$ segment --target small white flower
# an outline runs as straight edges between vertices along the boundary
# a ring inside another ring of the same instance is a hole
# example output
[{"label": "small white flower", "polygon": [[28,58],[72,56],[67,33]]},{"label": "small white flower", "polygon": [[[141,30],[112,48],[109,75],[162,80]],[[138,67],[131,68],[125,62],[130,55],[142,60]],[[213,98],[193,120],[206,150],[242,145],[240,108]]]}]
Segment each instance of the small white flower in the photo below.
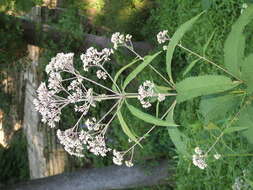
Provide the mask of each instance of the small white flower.
[{"label": "small white flower", "polygon": [[125,165],[128,167],[132,167],[133,165],[133,163],[129,160],[130,161],[125,161]]},{"label": "small white flower", "polygon": [[194,156],[193,154],[192,160],[194,165],[200,168],[200,169],[204,169],[208,166],[207,165],[206,163],[203,155],[195,154]]},{"label": "small white flower", "polygon": [[204,152],[199,148],[201,147],[196,147],[194,150],[196,154],[202,155],[201,154]]},{"label": "small white flower", "polygon": [[166,46],[163,46],[163,50],[166,51],[168,47],[169,46],[164,45]]},{"label": "small white flower", "polygon": [[161,44],[167,41],[168,40],[169,40],[167,33],[168,33],[168,30],[166,30],[159,32],[157,35],[157,40],[159,44]]},{"label": "small white flower", "polygon": [[102,71],[103,70],[98,70],[96,73],[96,74],[99,80],[100,79],[106,80],[107,79],[107,75],[106,72]]},{"label": "small white flower", "polygon": [[122,165],[123,157],[122,153],[114,149],[113,152],[113,163],[117,165]]},{"label": "small white flower", "polygon": [[217,160],[219,160],[221,158],[221,154],[214,154],[214,158]]}]

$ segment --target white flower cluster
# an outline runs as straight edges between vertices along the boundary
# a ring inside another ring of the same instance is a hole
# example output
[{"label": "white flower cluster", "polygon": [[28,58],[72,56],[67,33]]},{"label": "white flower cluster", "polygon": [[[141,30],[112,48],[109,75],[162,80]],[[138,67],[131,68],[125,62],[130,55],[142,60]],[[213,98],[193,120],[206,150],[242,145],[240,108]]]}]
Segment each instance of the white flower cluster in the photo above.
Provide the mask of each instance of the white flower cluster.
[{"label": "white flower cluster", "polygon": [[168,39],[169,41],[169,38],[167,34],[168,34],[168,30],[163,30],[165,31],[160,31],[157,35],[157,40],[159,44],[165,43]]},{"label": "white flower cluster", "polygon": [[103,70],[98,70],[96,73],[98,79],[101,79],[106,80],[107,79],[107,75],[106,72],[102,71]]},{"label": "white flower cluster", "polygon": [[123,159],[123,154],[121,152],[114,150],[113,151],[113,163],[117,165],[122,165]]},{"label": "white flower cluster", "polygon": [[126,45],[127,43],[131,41],[132,37],[130,34],[125,35],[123,34],[119,34],[121,33],[117,32],[113,34],[111,38],[111,42],[113,43],[114,49],[116,49],[120,46],[122,45]]},{"label": "white flower cluster", "polygon": [[94,89],[90,88],[88,90],[82,86],[82,79],[77,80],[79,79],[71,81],[71,82],[67,88],[68,90],[68,94],[69,94],[67,98],[68,99],[70,103],[84,102],[83,105],[79,105],[78,107],[75,103],[75,108],[74,108],[76,112],[83,112],[84,117],[88,112],[91,105],[93,107],[97,106],[95,104],[95,102],[93,96],[93,90]]},{"label": "white flower cluster", "polygon": [[85,123],[85,124],[89,131],[93,131],[91,130],[98,131],[100,129],[101,125],[100,124],[96,124],[96,118],[94,117],[90,119],[87,119]]},{"label": "white flower cluster", "polygon": [[[117,165],[122,165],[124,160],[124,153],[122,152],[120,152],[114,149],[113,152],[113,163]],[[126,159],[125,164],[127,167],[132,167],[133,165],[132,161],[131,160],[127,160]]]},{"label": "white flower cluster", "polygon": [[138,98],[140,102],[144,108],[147,108],[151,106],[151,104],[148,99],[149,97],[153,97],[154,96],[154,92],[153,87],[154,89],[154,83],[152,83],[152,82],[148,80],[143,83],[143,84],[139,86],[138,91]]},{"label": "white flower cluster", "polygon": [[195,153],[192,157],[193,164],[201,169],[205,169],[207,166],[207,165],[205,161],[205,156],[203,155],[203,151],[198,147],[196,147],[195,150],[196,155]]},{"label": "white flower cluster", "polygon": [[73,127],[64,131],[62,131],[58,129],[57,132],[57,136],[60,142],[64,147],[64,148],[70,155],[74,155],[78,157],[84,157],[83,153],[82,152],[84,148],[83,146],[83,142],[81,141],[79,137],[79,133],[74,131]]},{"label": "white flower cluster", "polygon": [[48,83],[48,88],[56,92],[60,92],[62,90],[61,81],[62,83],[62,78],[60,74],[60,72],[64,71],[64,70],[72,73],[74,70],[73,63],[73,59],[74,53],[68,53],[66,54],[62,53],[58,53],[56,56],[51,59],[50,63],[46,66],[45,70],[48,75],[49,75]]},{"label": "white flower cluster", "polygon": [[48,75],[51,72],[56,72],[66,70],[71,72],[74,71],[73,62],[74,53],[69,53],[65,54],[63,53],[59,53],[55,56],[57,57],[53,57],[48,65],[47,65],[45,70]]},{"label": "white flower cluster", "polygon": [[[64,131],[62,131],[58,129],[57,132],[57,136],[60,142],[64,147],[64,148],[69,154],[74,155],[79,157],[83,157],[84,156],[82,152],[84,149],[85,144],[87,148],[91,153],[92,153],[97,156],[102,156],[102,157],[106,156],[107,152],[111,151],[111,149],[106,147],[106,145],[104,137],[101,133],[95,134],[91,132],[93,131],[97,131],[100,129],[95,127],[91,128],[91,126],[88,126],[88,131],[82,130],[79,132],[75,131],[75,129],[73,128],[68,129]],[[85,122],[88,124],[91,125],[91,120],[89,120]],[[94,117],[92,122],[95,121]],[[94,123],[94,126],[98,125]]]},{"label": "white flower cluster", "polygon": [[61,110],[60,106],[64,103],[58,103],[55,98],[55,91],[49,91],[47,88],[45,83],[41,83],[37,91],[38,96],[33,102],[35,106],[35,110],[39,112],[42,116],[42,121],[43,123],[47,123],[51,128],[55,127],[55,122],[59,122],[60,118]]},{"label": "white flower cluster", "polygon": [[100,52],[95,48],[93,47],[91,47],[87,49],[85,54],[82,54],[80,57],[83,63],[83,67],[84,71],[88,71],[89,67],[95,66],[99,66],[105,62],[110,60],[109,56],[113,53],[113,50],[111,49],[105,48]]}]

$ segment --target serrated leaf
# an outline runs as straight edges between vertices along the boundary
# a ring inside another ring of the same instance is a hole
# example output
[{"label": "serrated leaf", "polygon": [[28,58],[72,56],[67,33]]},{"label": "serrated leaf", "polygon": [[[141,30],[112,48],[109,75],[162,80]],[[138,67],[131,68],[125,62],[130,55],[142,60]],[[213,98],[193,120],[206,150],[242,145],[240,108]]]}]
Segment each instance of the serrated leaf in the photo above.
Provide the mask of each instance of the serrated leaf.
[{"label": "serrated leaf", "polygon": [[246,128],[247,127],[248,129],[243,131],[242,134],[246,137],[249,142],[249,143],[253,144],[253,116],[252,118],[253,112],[253,105],[251,104],[249,105],[248,105],[241,111],[239,115],[238,120],[235,124],[234,127]]},{"label": "serrated leaf", "polygon": [[242,64],[242,78],[245,82],[247,86],[247,92],[249,93],[253,93],[253,54],[252,54],[245,58],[245,59]]},{"label": "serrated leaf", "polygon": [[199,58],[195,60],[190,63],[187,67],[183,73],[183,77],[184,76],[189,72],[191,71],[191,70],[200,59],[201,58]]},{"label": "serrated leaf", "polygon": [[205,120],[205,123],[208,123],[210,121],[217,121],[226,117],[227,113],[232,111],[239,105],[240,101],[240,96],[231,94],[222,94],[220,95],[216,95],[206,96],[202,97],[199,108],[200,113],[202,114]]},{"label": "serrated leaf", "polygon": [[118,118],[123,131],[129,138],[130,139],[135,142],[141,147],[142,147],[141,144],[140,144],[135,136],[131,131],[124,120],[122,114],[120,110],[117,111],[117,116]]},{"label": "serrated leaf", "polygon": [[134,116],[148,123],[153,124],[158,126],[175,127],[179,125],[174,124],[176,123],[166,121],[155,117],[142,111],[137,108],[133,106],[128,103],[126,103],[129,110]]},{"label": "serrated leaf", "polygon": [[167,51],[166,54],[166,67],[167,73],[170,79],[170,81],[173,81],[172,77],[171,66],[172,59],[175,48],[183,36],[192,26],[195,22],[203,13],[203,12],[199,14],[186,22],[179,27],[174,34],[171,39],[168,45]]},{"label": "serrated leaf", "polygon": [[205,76],[191,77],[187,78],[184,80],[176,84],[176,89],[178,93],[177,98],[177,102],[179,103],[199,96],[213,94],[226,91],[231,89],[235,87],[239,84],[241,83],[237,82],[232,82],[230,78],[224,76],[218,75],[203,75]]},{"label": "serrated leaf", "polygon": [[[122,72],[126,70],[127,68],[131,67],[131,66],[139,61],[139,59],[136,59],[134,60],[120,69],[116,74],[114,77],[114,82],[117,84],[118,77],[120,76]],[[117,91],[117,89],[115,85],[113,85],[112,88],[112,90]]]},{"label": "serrated leaf", "polygon": [[[190,155],[187,151],[187,146],[189,139],[188,137],[181,132],[180,131],[178,128],[168,128],[168,132],[170,137],[178,152],[187,157],[190,157]],[[175,105],[176,105],[176,102],[171,105],[171,109],[167,116],[166,117],[166,121],[173,123],[175,123],[173,118]]]},{"label": "serrated leaf", "polygon": [[161,52],[160,50],[159,52],[158,52],[153,55],[151,55],[144,57],[144,61],[133,70],[126,78],[123,84],[123,91],[131,81],[135,78],[136,78],[136,77],[146,66],[152,62],[154,58],[158,56]]},{"label": "serrated leaf", "polygon": [[223,132],[225,134],[227,134],[235,132],[242,131],[248,129],[248,127],[230,127],[226,128]]},{"label": "serrated leaf", "polygon": [[224,59],[225,65],[228,70],[229,71],[238,77],[240,77],[240,66],[242,62],[244,56],[245,42],[245,37],[243,36],[243,32],[246,25],[252,20],[253,16],[253,7],[251,4],[241,15],[232,27],[231,31],[228,36],[225,42],[224,51]]}]

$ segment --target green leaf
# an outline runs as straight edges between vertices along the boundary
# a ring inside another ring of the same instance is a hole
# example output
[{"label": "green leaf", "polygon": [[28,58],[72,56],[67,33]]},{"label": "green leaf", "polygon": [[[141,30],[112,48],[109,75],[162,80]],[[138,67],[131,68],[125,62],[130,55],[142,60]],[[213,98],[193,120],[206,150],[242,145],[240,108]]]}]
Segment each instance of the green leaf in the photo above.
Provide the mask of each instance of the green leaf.
[{"label": "green leaf", "polygon": [[205,76],[191,77],[187,78],[184,80],[176,84],[176,89],[178,93],[177,98],[177,102],[179,103],[199,96],[213,94],[226,91],[231,89],[235,87],[239,84],[241,83],[237,82],[232,82],[230,78],[224,76],[218,75],[203,75]]},{"label": "green leaf", "polygon": [[142,147],[141,144],[140,144],[135,136],[131,131],[124,120],[120,110],[117,111],[117,116],[118,118],[123,131],[129,138],[130,139],[135,142],[141,147]]},{"label": "green leaf", "polygon": [[207,49],[207,48],[211,41],[215,33],[215,31],[213,31],[205,45],[204,44],[203,51],[203,55],[204,57]]},{"label": "green leaf", "polygon": [[232,29],[225,42],[224,51],[224,57],[225,65],[228,70],[229,71],[238,77],[240,77],[240,66],[242,62],[244,56],[245,42],[245,37],[243,36],[243,32],[246,25],[252,20],[253,16],[253,7],[251,4],[241,15],[232,27]]},{"label": "green leaf", "polygon": [[137,108],[136,108],[128,103],[126,103],[129,110],[134,116],[148,123],[153,124],[159,126],[174,127],[179,126],[173,123],[174,122],[169,122],[155,117],[151,115],[144,112],[143,112]]},{"label": "green leaf", "polygon": [[187,145],[189,141],[189,138],[184,134],[177,128],[173,129],[168,128],[168,132],[170,137],[178,152],[185,156],[189,158],[190,157],[192,156],[188,153],[187,149]]},{"label": "green leaf", "polygon": [[203,116],[205,120],[205,123],[208,123],[210,121],[217,121],[226,117],[228,113],[232,111],[239,105],[240,101],[240,96],[231,94],[224,94],[220,95],[215,95],[202,97],[199,108],[200,112]]},{"label": "green leaf", "polygon": [[[120,69],[116,74],[114,77],[114,82],[116,83],[118,79],[118,78],[121,74],[121,73],[127,69],[127,68],[131,67],[131,66],[139,61],[139,59],[136,59],[134,60]],[[112,88],[112,90],[117,91],[117,89],[115,85],[113,85]]]},{"label": "green leaf", "polygon": [[246,58],[245,59],[243,62],[242,67],[242,78],[245,82],[247,86],[247,92],[249,93],[253,93],[253,54],[250,55]]},{"label": "green leaf", "polygon": [[[168,132],[170,137],[176,148],[178,152],[187,157],[190,157],[190,155],[187,151],[187,145],[189,141],[189,138],[181,132],[180,131],[178,128],[169,128],[168,126]],[[166,121],[170,122],[171,123],[175,123],[173,118],[175,105],[176,105],[176,102],[171,105],[171,109],[167,116],[166,117]]]},{"label": "green leaf", "polygon": [[167,73],[170,79],[170,81],[173,81],[172,77],[171,66],[172,59],[175,48],[185,33],[191,28],[194,23],[203,13],[203,12],[199,14],[186,22],[179,27],[174,34],[171,39],[168,45],[167,51],[166,54],[166,67]]},{"label": "green leaf", "polygon": [[240,131],[248,129],[248,127],[230,127],[226,128],[223,132],[225,134],[227,134]]},{"label": "green leaf", "polygon": [[253,144],[253,116],[252,118],[253,112],[253,105],[251,104],[249,105],[248,105],[241,111],[239,115],[238,120],[235,124],[235,127],[239,127],[244,129],[247,128],[249,129],[247,129],[242,132],[242,135],[246,137],[249,142],[249,143]]},{"label": "green leaf", "polygon": [[191,71],[191,70],[200,59],[201,58],[199,58],[195,60],[190,63],[187,67],[183,73],[183,77],[184,76],[189,72]]},{"label": "green leaf", "polygon": [[158,56],[161,52],[160,50],[159,52],[158,52],[153,55],[151,55],[144,57],[144,61],[133,70],[126,78],[123,84],[123,91],[131,81],[135,78],[136,78],[136,77],[147,65],[151,63],[154,58]]}]

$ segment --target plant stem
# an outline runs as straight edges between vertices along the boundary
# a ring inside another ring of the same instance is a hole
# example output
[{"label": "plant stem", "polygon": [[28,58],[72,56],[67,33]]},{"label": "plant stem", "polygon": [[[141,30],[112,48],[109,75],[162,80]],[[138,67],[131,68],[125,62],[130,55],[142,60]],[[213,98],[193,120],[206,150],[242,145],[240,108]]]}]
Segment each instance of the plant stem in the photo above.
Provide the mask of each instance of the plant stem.
[{"label": "plant stem", "polygon": [[233,74],[222,67],[218,65],[212,61],[196,53],[185,47],[180,44],[177,44],[177,46],[185,50],[191,54],[192,54],[198,57],[203,60],[204,60],[209,63],[220,69],[226,73],[237,79],[237,80],[242,82],[242,80]]}]

